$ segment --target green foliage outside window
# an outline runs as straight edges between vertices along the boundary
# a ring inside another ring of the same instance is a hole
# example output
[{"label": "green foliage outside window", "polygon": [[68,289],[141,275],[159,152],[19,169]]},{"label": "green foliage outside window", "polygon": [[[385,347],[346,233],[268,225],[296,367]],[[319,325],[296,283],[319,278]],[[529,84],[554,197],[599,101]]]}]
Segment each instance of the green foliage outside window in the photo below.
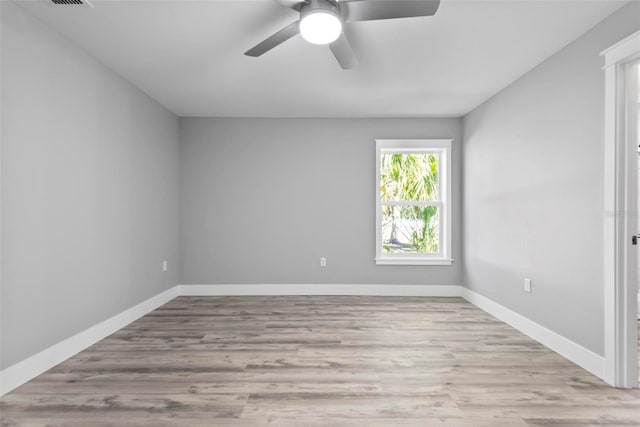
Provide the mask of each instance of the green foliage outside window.
[{"label": "green foliage outside window", "polygon": [[439,200],[439,158],[438,154],[419,153],[415,154],[383,154],[381,158],[380,179],[380,196],[382,202],[391,202],[382,206],[383,224],[383,248],[385,252],[400,253],[437,253],[439,248],[439,218],[437,206],[401,206],[392,202],[431,202]]}]

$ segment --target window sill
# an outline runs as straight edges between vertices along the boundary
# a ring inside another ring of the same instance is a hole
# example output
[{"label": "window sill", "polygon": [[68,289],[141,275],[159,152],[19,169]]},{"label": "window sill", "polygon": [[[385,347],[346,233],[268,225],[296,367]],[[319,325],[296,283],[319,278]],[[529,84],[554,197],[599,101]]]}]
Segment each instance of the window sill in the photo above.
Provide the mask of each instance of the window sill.
[{"label": "window sill", "polygon": [[434,259],[420,258],[399,257],[397,258],[375,258],[376,265],[439,265],[444,266],[451,265],[454,260],[450,259],[438,258]]}]

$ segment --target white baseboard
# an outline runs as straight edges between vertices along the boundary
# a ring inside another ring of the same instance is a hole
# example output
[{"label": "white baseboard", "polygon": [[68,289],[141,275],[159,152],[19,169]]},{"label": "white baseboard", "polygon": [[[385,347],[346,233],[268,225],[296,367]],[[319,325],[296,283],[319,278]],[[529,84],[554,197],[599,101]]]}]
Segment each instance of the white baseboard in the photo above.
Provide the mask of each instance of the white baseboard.
[{"label": "white baseboard", "polygon": [[586,370],[600,378],[604,378],[605,370],[605,358],[562,336],[511,310],[485,297],[466,288],[462,288],[462,297],[469,302],[528,336]]},{"label": "white baseboard", "polygon": [[179,288],[175,286],[124,311],[38,353],[26,359],[0,371],[0,397],[55,366],[115,332],[178,296]]},{"label": "white baseboard", "polygon": [[212,285],[204,284],[200,285],[182,284],[180,288],[180,295],[187,296],[259,296],[280,295],[301,296],[305,295],[366,296],[422,296],[445,297],[461,297],[462,287],[450,285],[414,285],[348,284],[222,284]]}]

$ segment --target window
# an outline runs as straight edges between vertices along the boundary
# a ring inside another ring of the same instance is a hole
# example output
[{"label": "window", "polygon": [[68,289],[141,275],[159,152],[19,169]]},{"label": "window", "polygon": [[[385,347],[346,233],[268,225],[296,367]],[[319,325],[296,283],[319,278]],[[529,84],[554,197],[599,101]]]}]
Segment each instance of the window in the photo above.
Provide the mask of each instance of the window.
[{"label": "window", "polygon": [[451,216],[450,200],[451,196],[450,177],[451,139],[436,139],[386,140],[377,139],[376,147],[376,265],[450,265],[452,261],[450,254]]}]

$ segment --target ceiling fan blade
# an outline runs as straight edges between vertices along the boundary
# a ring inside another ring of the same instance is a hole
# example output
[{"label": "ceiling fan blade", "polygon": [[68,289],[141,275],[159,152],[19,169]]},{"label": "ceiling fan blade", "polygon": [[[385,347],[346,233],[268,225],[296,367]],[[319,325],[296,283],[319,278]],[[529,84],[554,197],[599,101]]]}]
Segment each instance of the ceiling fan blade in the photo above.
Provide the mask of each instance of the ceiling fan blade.
[{"label": "ceiling fan blade", "polygon": [[340,2],[341,9],[346,10],[346,20],[349,22],[373,20],[390,19],[427,16],[431,16],[435,14],[440,4],[440,0],[344,0]]},{"label": "ceiling fan blade", "polygon": [[330,44],[330,48],[335,57],[342,68],[346,70],[350,69],[358,65],[357,59],[344,33],[343,32],[337,40]]},{"label": "ceiling fan blade", "polygon": [[245,55],[253,57],[258,57],[296,35],[299,31],[299,21],[296,21],[266,39],[246,52]]}]

